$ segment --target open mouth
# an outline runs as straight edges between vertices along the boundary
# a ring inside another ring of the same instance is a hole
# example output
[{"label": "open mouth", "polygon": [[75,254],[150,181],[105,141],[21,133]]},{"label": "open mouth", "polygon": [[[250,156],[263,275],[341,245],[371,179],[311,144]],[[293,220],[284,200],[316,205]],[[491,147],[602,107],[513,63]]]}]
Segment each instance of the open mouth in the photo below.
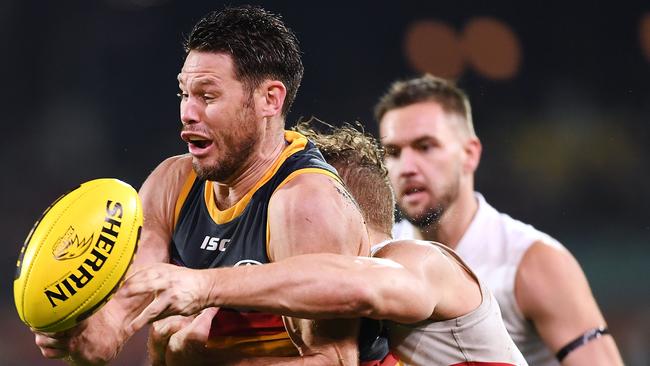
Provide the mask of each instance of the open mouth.
[{"label": "open mouth", "polygon": [[187,142],[191,145],[198,148],[202,149],[208,147],[211,143],[211,141],[197,136],[191,136],[193,137],[189,137]]},{"label": "open mouth", "polygon": [[420,188],[409,188],[404,191],[404,195],[408,196],[411,195],[424,191],[424,189]]},{"label": "open mouth", "polygon": [[209,153],[211,147],[214,141],[205,135],[200,133],[196,133],[191,131],[181,131],[181,139],[187,143],[188,147],[189,153],[196,157],[202,157]]}]

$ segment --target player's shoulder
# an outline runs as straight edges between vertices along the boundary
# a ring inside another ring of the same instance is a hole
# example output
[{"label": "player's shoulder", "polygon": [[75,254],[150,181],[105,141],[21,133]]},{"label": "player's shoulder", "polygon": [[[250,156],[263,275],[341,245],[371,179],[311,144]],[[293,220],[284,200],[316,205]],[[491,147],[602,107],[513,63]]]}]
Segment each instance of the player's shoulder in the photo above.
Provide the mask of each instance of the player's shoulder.
[{"label": "player's shoulder", "polygon": [[187,154],[182,154],[169,157],[165,159],[154,169],[154,173],[165,174],[171,174],[188,173],[192,168],[192,159],[191,155]]},{"label": "player's shoulder", "polygon": [[317,168],[312,168],[310,169],[300,170],[289,176],[278,189],[278,191],[284,189],[293,189],[295,188],[303,190],[317,190],[335,184],[340,184],[339,179],[335,174],[323,169]]},{"label": "player's shoulder", "polygon": [[537,310],[553,308],[564,299],[571,299],[578,293],[589,291],[589,287],[585,276],[576,258],[563,246],[557,242],[551,241],[538,240],[529,247],[522,259],[516,273],[516,294],[518,303],[524,312],[531,314],[525,309]]},{"label": "player's shoulder", "polygon": [[166,158],[156,166],[146,179],[145,184],[149,183],[164,184],[172,182],[176,179],[186,177],[192,169],[192,164],[191,157],[188,153],[183,155],[177,155]]},{"label": "player's shoulder", "polygon": [[526,271],[549,273],[561,271],[569,266],[573,266],[577,264],[576,260],[569,250],[565,248],[562,244],[554,240],[546,240],[543,238],[534,241],[525,252],[519,266],[519,272]]},{"label": "player's shoulder", "polygon": [[165,159],[148,175],[139,192],[142,199],[145,200],[152,198],[156,201],[164,197],[171,198],[176,197],[189,177],[192,171],[191,155],[177,155]]},{"label": "player's shoulder", "polygon": [[[270,199],[268,212],[271,242],[270,247],[275,252],[277,239],[286,237],[282,233],[289,231],[294,241],[297,236],[301,242],[294,252],[313,252],[312,248],[316,248],[320,251],[333,251],[341,253],[356,255],[369,252],[368,235],[361,212],[356,202],[340,183],[333,176],[317,173],[299,174],[274,192]],[[282,240],[280,246],[288,247],[286,240]],[[273,254],[276,259],[284,257],[281,255]]]},{"label": "player's shoulder", "polygon": [[271,198],[271,203],[277,205],[289,204],[292,209],[311,210],[327,209],[330,207],[336,207],[343,203],[351,204],[356,207],[356,202],[346,189],[334,175],[319,171],[316,171],[297,175],[276,189]]},{"label": "player's shoulder", "polygon": [[315,223],[319,230],[330,231],[335,227],[340,228],[336,231],[348,230],[350,236],[354,236],[356,231],[365,229],[360,209],[355,200],[340,182],[326,174],[299,174],[288,184],[280,188],[273,193],[269,202],[269,215],[276,222],[284,221],[285,226],[307,222]]},{"label": "player's shoulder", "polygon": [[552,291],[552,287],[561,285],[563,280],[576,276],[576,272],[583,274],[577,261],[571,253],[558,241],[546,234],[536,230],[537,235],[531,236],[527,239],[530,243],[528,244],[523,252],[516,271],[516,280],[518,284],[531,289],[538,289],[542,291],[547,288]]},{"label": "player's shoulder", "polygon": [[429,241],[410,239],[396,239],[381,244],[373,248],[373,257],[391,259],[398,259],[401,261],[415,261],[421,263],[441,260],[445,258],[439,243],[434,243]]}]

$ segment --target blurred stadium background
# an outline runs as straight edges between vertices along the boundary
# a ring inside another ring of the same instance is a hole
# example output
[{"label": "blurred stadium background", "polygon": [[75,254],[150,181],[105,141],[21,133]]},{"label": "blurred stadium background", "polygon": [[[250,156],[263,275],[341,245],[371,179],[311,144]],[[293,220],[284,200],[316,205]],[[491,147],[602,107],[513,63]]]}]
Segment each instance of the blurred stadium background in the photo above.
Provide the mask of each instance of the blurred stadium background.
[{"label": "blurred stadium background", "polygon": [[[580,261],[628,365],[650,365],[650,168],[650,4],[646,1],[534,2],[416,1],[316,2],[249,1],[281,14],[298,36],[304,53],[305,77],[288,121],[290,125],[301,117],[315,116],[331,123],[362,121],[370,133],[378,131],[372,116],[372,105],[394,79],[411,77],[425,71],[455,79],[470,94],[477,131],[485,147],[477,179],[478,189],[499,209],[550,233],[564,243]],[[54,365],[60,362],[42,359],[27,328],[21,324],[13,306],[12,281],[18,250],[34,221],[53,199],[82,181],[100,177],[117,177],[139,187],[150,171],[165,157],[186,151],[178,136],[179,125],[176,75],[183,61],[181,42],[197,19],[225,3],[214,1],[144,0],[62,1],[6,0],[0,1],[0,67],[8,84],[0,90],[4,124],[2,128],[2,217],[0,231],[5,233],[0,318],[5,330],[0,347],[0,365]],[[136,365],[142,362],[144,352],[134,343],[116,365]]]}]

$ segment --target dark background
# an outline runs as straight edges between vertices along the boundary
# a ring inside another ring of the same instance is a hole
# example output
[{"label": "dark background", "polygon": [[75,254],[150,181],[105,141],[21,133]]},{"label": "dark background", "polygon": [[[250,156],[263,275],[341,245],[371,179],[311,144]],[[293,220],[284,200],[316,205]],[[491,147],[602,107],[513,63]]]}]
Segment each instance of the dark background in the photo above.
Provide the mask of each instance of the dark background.
[{"label": "dark background", "polygon": [[[648,262],[650,255],[650,163],[650,5],[647,1],[573,2],[448,2],[268,2],[260,3],[269,10],[280,13],[301,41],[306,72],[288,124],[301,117],[316,116],[331,123],[362,121],[370,133],[377,134],[371,108],[392,80],[419,75],[405,53],[404,41],[411,22],[429,20],[444,23],[459,34],[474,17],[491,17],[509,26],[518,41],[521,58],[517,71],[511,78],[492,79],[467,63],[455,76],[472,100],[476,130],[484,145],[483,159],[477,174],[477,187],[494,206],[555,236],[571,250],[582,265],[628,365],[650,365],[650,292]],[[150,171],[167,156],[186,152],[180,140],[176,76],[183,62],[182,40],[197,20],[210,10],[222,8],[223,2],[163,0],[39,1],[1,0],[0,5],[0,67],[7,82],[0,92],[3,122],[1,152],[4,173],[1,178],[2,212],[0,231],[5,235],[0,312],[5,331],[0,347],[0,365],[57,364],[40,358],[28,329],[20,322],[13,306],[12,283],[17,253],[33,222],[53,199],[82,181],[102,177],[116,177],[139,187]],[[117,364],[138,364],[142,351],[134,344]]]}]

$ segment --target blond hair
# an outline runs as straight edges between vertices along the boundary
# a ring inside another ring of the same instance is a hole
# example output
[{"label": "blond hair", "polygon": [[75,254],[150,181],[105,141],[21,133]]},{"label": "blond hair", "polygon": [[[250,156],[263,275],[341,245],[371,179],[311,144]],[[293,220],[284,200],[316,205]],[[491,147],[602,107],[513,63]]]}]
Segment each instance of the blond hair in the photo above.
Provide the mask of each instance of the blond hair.
[{"label": "blond hair", "polygon": [[[341,178],[351,194],[359,205],[366,223],[370,226],[384,233],[390,234],[394,221],[394,212],[395,202],[393,192],[388,177],[388,173],[383,161],[383,150],[375,138],[363,132],[348,124],[341,127],[335,127],[314,119],[299,122],[293,129],[304,135],[316,145],[328,163],[336,168]],[[330,130],[326,133],[318,132],[313,128],[316,122]]]}]

